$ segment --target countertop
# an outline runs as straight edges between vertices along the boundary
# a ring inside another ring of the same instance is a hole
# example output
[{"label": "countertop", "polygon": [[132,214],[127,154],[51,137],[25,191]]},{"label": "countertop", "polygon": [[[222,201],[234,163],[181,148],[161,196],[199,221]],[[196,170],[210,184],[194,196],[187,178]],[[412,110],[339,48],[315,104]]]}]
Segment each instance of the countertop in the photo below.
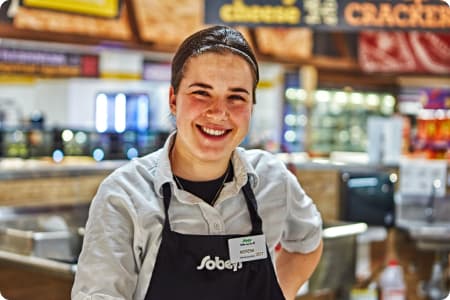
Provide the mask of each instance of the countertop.
[{"label": "countertop", "polygon": [[0,180],[26,179],[31,178],[56,177],[87,175],[91,175],[111,172],[129,161],[124,160],[114,160],[97,162],[84,158],[78,158],[68,159],[61,163],[56,163],[45,160],[23,159],[11,159],[0,159]]}]

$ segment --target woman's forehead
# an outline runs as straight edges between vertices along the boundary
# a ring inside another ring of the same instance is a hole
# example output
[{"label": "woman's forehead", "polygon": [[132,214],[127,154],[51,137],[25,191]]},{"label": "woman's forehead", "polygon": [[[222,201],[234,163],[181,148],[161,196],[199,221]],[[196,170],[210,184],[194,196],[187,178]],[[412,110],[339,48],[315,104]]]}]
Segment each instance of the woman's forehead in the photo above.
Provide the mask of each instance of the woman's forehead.
[{"label": "woman's forehead", "polygon": [[214,73],[218,73],[222,76],[229,75],[226,73],[237,73],[233,75],[240,75],[241,79],[246,79],[252,83],[254,78],[250,64],[243,58],[239,55],[232,53],[225,53],[207,52],[189,58],[184,67],[183,73],[183,77],[195,75],[200,76],[202,75],[207,76],[214,75]]}]

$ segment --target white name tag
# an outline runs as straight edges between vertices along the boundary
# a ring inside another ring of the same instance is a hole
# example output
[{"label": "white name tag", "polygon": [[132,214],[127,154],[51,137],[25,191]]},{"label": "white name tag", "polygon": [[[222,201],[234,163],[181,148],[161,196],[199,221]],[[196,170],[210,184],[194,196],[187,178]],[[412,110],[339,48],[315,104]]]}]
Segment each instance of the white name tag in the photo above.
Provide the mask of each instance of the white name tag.
[{"label": "white name tag", "polygon": [[231,263],[235,263],[242,262],[264,259],[267,257],[267,252],[265,236],[263,235],[255,235],[253,236],[248,236],[230,239],[228,240],[230,259]]}]

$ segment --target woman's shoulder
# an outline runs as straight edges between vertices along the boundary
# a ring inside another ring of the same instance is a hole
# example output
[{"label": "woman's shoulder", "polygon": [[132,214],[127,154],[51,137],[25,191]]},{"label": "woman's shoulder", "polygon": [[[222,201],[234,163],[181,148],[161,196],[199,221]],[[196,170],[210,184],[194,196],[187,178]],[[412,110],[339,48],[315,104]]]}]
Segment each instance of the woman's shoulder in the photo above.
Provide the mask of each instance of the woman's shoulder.
[{"label": "woman's shoulder", "polygon": [[132,215],[147,215],[156,212],[160,213],[161,208],[160,201],[156,188],[158,177],[156,174],[156,170],[158,163],[159,151],[147,155],[128,162],[114,171],[102,181],[93,200],[94,205],[98,211],[102,211],[108,209],[111,205],[123,207],[128,212]]},{"label": "woman's shoulder", "polygon": [[248,164],[249,168],[254,170],[254,171],[258,176],[265,175],[279,176],[286,177],[283,175],[287,170],[283,162],[274,154],[264,150],[258,149],[251,149],[247,150],[239,147],[238,154],[244,162],[244,164]]},{"label": "woman's shoulder", "polygon": [[[130,193],[130,191],[138,189],[145,189],[150,188],[154,185],[152,183],[155,179],[155,175],[159,160],[161,149],[146,155],[132,160],[117,168],[104,179],[100,187],[109,187],[112,191]],[[147,189],[145,192],[149,192]]]},{"label": "woman's shoulder", "polygon": [[241,157],[242,157],[249,163],[254,167],[265,165],[270,166],[279,167],[283,165],[283,162],[274,154],[265,150],[259,149],[250,149],[238,148],[238,151]]},{"label": "woman's shoulder", "polygon": [[125,175],[138,175],[144,172],[150,172],[155,169],[158,163],[160,157],[161,149],[144,156],[133,159],[127,162],[123,165],[113,171],[108,177],[113,180],[118,178],[122,178]]}]

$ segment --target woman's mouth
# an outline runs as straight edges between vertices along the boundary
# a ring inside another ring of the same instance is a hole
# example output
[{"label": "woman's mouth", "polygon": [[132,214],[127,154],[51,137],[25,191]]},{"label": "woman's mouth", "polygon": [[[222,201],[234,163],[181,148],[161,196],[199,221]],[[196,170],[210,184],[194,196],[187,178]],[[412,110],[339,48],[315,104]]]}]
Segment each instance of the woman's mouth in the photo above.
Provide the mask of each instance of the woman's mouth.
[{"label": "woman's mouth", "polygon": [[219,137],[223,136],[231,130],[227,130],[223,129],[223,130],[214,129],[202,126],[197,125],[201,132],[210,136]]}]

